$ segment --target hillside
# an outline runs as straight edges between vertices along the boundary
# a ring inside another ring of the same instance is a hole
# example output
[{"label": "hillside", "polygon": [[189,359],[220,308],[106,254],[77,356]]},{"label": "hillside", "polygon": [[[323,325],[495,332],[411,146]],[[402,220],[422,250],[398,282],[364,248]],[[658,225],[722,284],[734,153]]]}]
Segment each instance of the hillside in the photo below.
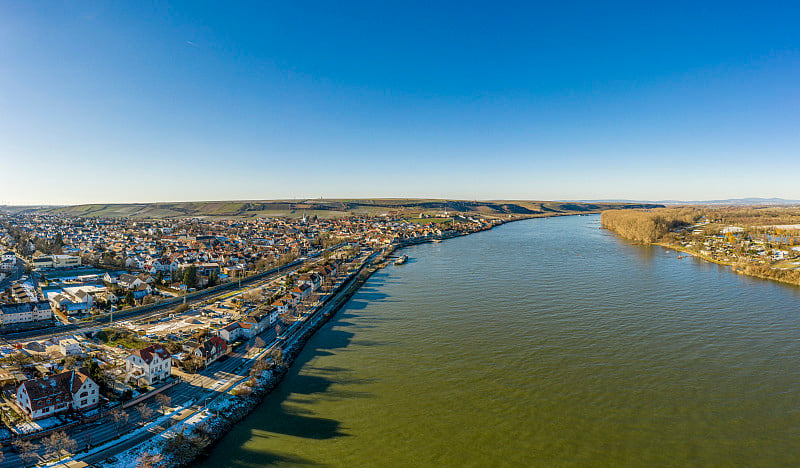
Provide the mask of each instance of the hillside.
[{"label": "hillside", "polygon": [[316,199],[308,200],[215,201],[199,202],[175,202],[132,204],[93,204],[37,209],[42,213],[57,213],[70,216],[91,217],[171,218],[180,217],[248,217],[285,216],[294,217],[315,215],[324,218],[363,214],[364,215],[437,213],[445,210],[449,213],[480,214],[487,216],[505,216],[509,215],[538,216],[557,214],[573,214],[599,212],[603,210],[618,208],[652,208],[660,205],[653,204],[589,203],[542,201],[481,201],[422,199],[351,199],[331,200]]}]

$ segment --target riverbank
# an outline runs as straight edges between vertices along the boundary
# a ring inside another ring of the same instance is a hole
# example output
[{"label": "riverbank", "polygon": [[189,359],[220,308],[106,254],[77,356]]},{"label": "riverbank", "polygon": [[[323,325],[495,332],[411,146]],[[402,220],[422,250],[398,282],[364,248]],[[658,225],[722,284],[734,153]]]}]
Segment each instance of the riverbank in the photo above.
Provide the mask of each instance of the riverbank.
[{"label": "riverbank", "polygon": [[498,220],[482,229],[468,232],[447,232],[442,235],[415,239],[390,245],[375,253],[344,281],[306,321],[297,334],[278,344],[282,350],[281,363],[273,369],[254,373],[250,379],[244,378],[205,410],[200,410],[187,420],[154,437],[154,442],[145,447],[141,446],[125,455],[117,457],[120,461],[116,466],[124,466],[126,462],[146,451],[164,454],[163,466],[174,467],[189,465],[213,447],[237,424],[250,414],[282,381],[311,336],[333,317],[338,310],[347,302],[376,271],[389,263],[390,256],[404,247],[462,236],[492,229],[506,223],[531,218],[519,217],[506,220]]},{"label": "riverbank", "polygon": [[161,467],[182,467],[191,465],[229,432],[231,428],[247,416],[279,385],[310,337],[334,315],[378,268],[374,263],[384,260],[392,250],[375,253],[341,283],[316,310],[306,317],[304,325],[295,331],[290,331],[271,347],[264,350],[265,358],[276,364],[274,368],[251,373],[251,377],[232,386],[224,396],[182,423],[161,434],[163,440],[143,447],[138,447],[119,457],[113,466],[127,466],[144,452],[161,454]]},{"label": "riverbank", "polygon": [[[126,466],[131,463],[136,463],[142,453],[159,454],[162,467],[181,467],[191,465],[211,449],[238,423],[250,414],[282,381],[311,336],[333,317],[375,272],[388,265],[392,255],[398,250],[410,246],[444,240],[489,230],[507,223],[529,218],[518,217],[505,220],[496,220],[482,229],[466,232],[450,231],[438,236],[414,239],[389,245],[371,255],[334,290],[306,319],[299,331],[264,350],[265,359],[275,356],[270,350],[277,348],[281,350],[278,366],[252,374],[250,379],[243,379],[205,409],[198,410],[195,414],[158,435],[148,442],[117,456],[112,466]],[[253,368],[258,365],[254,361]]]},{"label": "riverbank", "polygon": [[601,226],[623,239],[650,245],[655,245],[685,253],[710,262],[730,267],[736,273],[800,287],[800,254],[796,253],[800,238],[776,225],[775,216],[785,216],[780,220],[793,221],[792,217],[785,218],[786,213],[760,213],[756,216],[750,211],[705,208],[701,207],[687,207],[653,210],[614,210],[601,212]]},{"label": "riverbank", "polygon": [[465,466],[530,466],[532,453],[538,465],[564,463],[617,466],[688,464],[791,464],[798,452],[791,430],[799,421],[792,387],[797,380],[795,341],[800,317],[793,313],[800,291],[777,283],[745,279],[715,265],[688,258],[678,261],[669,249],[636,247],[598,229],[597,216],[532,220],[448,242],[415,246],[394,252],[412,257],[405,266],[380,269],[307,344],[279,385],[196,466],[202,468],[281,466]]},{"label": "riverbank", "polygon": [[[753,270],[754,266],[743,263],[728,262],[720,260],[690,249],[684,247],[662,242],[655,242],[650,244],[684,253],[703,260],[720,265],[730,267],[732,271],[738,274],[795,286],[800,286],[800,280],[791,278],[781,278]],[[780,271],[771,268],[765,267],[767,270]]]}]

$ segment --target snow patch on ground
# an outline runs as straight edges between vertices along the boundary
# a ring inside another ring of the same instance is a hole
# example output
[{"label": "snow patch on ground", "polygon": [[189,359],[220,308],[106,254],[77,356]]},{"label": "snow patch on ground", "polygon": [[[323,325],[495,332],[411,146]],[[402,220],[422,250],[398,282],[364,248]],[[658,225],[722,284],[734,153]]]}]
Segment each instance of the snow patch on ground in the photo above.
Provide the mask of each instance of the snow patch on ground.
[{"label": "snow patch on ground", "polygon": [[18,433],[25,434],[37,432],[59,426],[71,422],[56,416],[33,421],[26,421],[14,425],[14,427]]},{"label": "snow patch on ground", "polygon": [[[131,439],[168,420],[185,409],[191,406],[195,401],[190,400],[178,407],[177,407],[170,412],[162,416],[142,427],[133,430],[125,434],[118,438],[109,441],[99,446],[93,448],[87,452],[76,454],[71,458],[50,463],[43,466],[53,466],[75,460],[77,458],[82,458],[90,454],[94,454],[108,449],[113,446]],[[101,461],[100,466],[112,466],[128,467],[135,466],[136,462],[125,465],[107,464],[103,465]],[[142,452],[137,452],[137,457]],[[117,455],[116,459],[121,459]]]}]

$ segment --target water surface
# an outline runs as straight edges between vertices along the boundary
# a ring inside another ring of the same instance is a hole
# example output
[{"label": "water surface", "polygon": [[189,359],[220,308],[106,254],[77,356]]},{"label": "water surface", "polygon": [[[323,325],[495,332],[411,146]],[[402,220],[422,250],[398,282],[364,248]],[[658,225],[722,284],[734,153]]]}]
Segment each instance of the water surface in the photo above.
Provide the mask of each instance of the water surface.
[{"label": "water surface", "polygon": [[800,464],[800,340],[800,289],[734,274],[728,269],[656,247],[632,246],[599,229],[599,218],[582,216],[518,221],[480,234],[405,249],[411,260],[404,266],[391,266],[375,274],[338,315],[312,338],[284,382],[266,401],[215,448],[204,467],[329,466],[624,466],[742,465],[771,466]]}]

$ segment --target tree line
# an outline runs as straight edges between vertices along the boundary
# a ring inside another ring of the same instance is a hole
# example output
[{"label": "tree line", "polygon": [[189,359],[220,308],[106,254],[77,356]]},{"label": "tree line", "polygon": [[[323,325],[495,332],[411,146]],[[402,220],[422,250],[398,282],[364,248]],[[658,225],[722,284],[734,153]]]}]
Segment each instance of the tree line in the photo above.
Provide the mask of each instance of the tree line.
[{"label": "tree line", "polygon": [[650,210],[610,210],[601,212],[601,226],[614,232],[624,238],[639,242],[651,243],[660,240],[672,230],[682,228],[692,224],[702,217],[701,211],[695,208],[661,208]]}]

